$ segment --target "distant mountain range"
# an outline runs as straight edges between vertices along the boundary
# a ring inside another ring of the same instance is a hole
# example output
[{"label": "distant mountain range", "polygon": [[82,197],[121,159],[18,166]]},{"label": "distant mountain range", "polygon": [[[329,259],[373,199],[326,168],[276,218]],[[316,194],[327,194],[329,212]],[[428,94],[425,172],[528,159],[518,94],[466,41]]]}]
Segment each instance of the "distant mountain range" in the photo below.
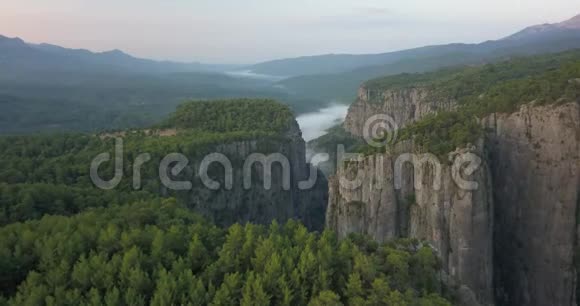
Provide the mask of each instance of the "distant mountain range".
[{"label": "distant mountain range", "polygon": [[[564,22],[533,26],[502,39],[475,44],[454,44],[431,46],[380,54],[362,55],[324,55],[277,60],[248,66],[212,65],[149,60],[135,57],[118,50],[98,53],[80,49],[70,49],[48,44],[30,44],[19,38],[10,38],[0,35],[0,133],[25,133],[37,131],[110,129],[149,125],[171,111],[184,100],[238,97],[271,97],[291,105],[297,113],[313,111],[326,106],[331,102],[352,103],[360,84],[372,78],[403,73],[425,72],[456,65],[478,65],[511,57],[563,51],[580,47],[580,15]],[[253,75],[285,76],[285,78],[249,77]]]},{"label": "distant mountain range", "polygon": [[49,44],[30,44],[19,38],[0,37],[0,134],[16,134],[37,132],[72,131],[90,131],[145,126],[152,124],[174,110],[176,106],[187,100],[241,97],[275,97],[281,100],[280,89],[272,88],[266,80],[235,77],[222,73],[238,67],[225,65],[212,65],[157,61],[137,58],[118,50],[97,53],[86,50],[69,49]]},{"label": "distant mountain range", "polygon": [[568,34],[569,31],[573,33],[580,30],[580,14],[571,19],[559,23],[551,24],[545,24],[532,26],[525,29],[504,39],[505,40],[515,40],[528,39],[531,37],[536,37],[539,35],[557,35]]},{"label": "distant mountain range", "polygon": [[462,58],[468,57],[485,59],[489,57],[517,54],[530,54],[560,51],[580,47],[580,15],[559,23],[532,26],[505,38],[476,44],[453,44],[430,46],[378,54],[334,54],[282,59],[260,63],[248,66],[234,65],[213,65],[198,63],[185,63],[166,61],[158,61],[138,58],[118,50],[103,52],[93,52],[82,49],[70,49],[50,44],[30,44],[19,38],[11,38],[0,35],[0,69],[6,73],[14,73],[21,78],[27,73],[51,72],[96,73],[126,73],[151,74],[179,72],[224,72],[234,70],[248,70],[257,74],[286,77],[332,74],[351,72],[362,68],[392,65],[397,65],[405,61],[428,61],[438,58],[444,58],[454,53]]},{"label": "distant mountain range", "polygon": [[137,58],[118,50],[97,53],[82,49],[70,49],[50,44],[34,44],[28,43],[19,38],[11,38],[0,35],[0,69],[3,73],[4,79],[9,74],[20,79],[37,76],[41,77],[46,73],[53,74],[80,73],[85,75],[99,73],[134,74],[152,74],[178,72],[220,72],[232,69],[236,66],[226,65],[209,65],[198,63],[182,63],[166,61],[157,61]]},{"label": "distant mountain range", "polygon": [[442,57],[454,53],[459,53],[481,58],[488,56],[504,55],[525,53],[530,54],[565,50],[571,48],[580,47],[580,15],[561,23],[532,26],[506,38],[494,41],[489,41],[478,44],[453,44],[424,47],[387,53],[354,55],[348,54],[335,54],[282,59],[257,64],[246,68],[256,73],[291,77],[296,76],[340,73],[371,66],[395,64],[407,60],[427,60],[433,58]]},{"label": "distant mountain range", "polygon": [[[298,74],[298,76],[288,78],[279,82],[277,86],[282,87],[292,93],[326,101],[335,100],[347,103],[352,101],[360,84],[367,80],[382,76],[404,73],[417,73],[435,70],[440,68],[459,65],[476,65],[513,57],[558,52],[573,49],[580,48],[580,15],[561,23],[532,26],[512,35],[502,39],[475,44],[453,44],[434,46],[375,55],[350,55],[351,61],[342,62],[335,56],[327,56],[311,57],[308,65],[302,65],[306,58],[289,59],[255,65],[253,72],[267,74]],[[338,61],[333,67],[330,62],[334,59]],[[318,68],[321,73],[315,73]],[[346,66],[357,67],[352,69]]]}]

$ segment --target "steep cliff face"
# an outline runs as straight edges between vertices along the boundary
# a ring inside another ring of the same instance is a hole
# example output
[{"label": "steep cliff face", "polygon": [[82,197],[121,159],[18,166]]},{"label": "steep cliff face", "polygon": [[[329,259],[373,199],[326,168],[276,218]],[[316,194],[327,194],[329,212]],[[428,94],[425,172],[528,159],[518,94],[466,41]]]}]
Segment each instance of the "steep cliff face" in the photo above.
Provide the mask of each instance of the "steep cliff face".
[{"label": "steep cliff face", "polygon": [[356,136],[363,136],[363,130],[366,120],[377,114],[385,114],[391,116],[395,121],[398,127],[402,127],[423,117],[429,114],[444,110],[451,110],[455,108],[456,104],[453,100],[447,99],[438,99],[431,97],[428,89],[419,87],[400,89],[389,89],[385,90],[373,89],[363,86],[359,89],[357,100],[350,107],[343,126],[347,131]]},{"label": "steep cliff face", "polygon": [[[329,179],[329,203],[326,214],[326,227],[334,229],[341,238],[353,232],[367,234],[380,242],[398,237],[400,232],[398,216],[400,209],[394,184],[393,161],[390,155],[372,155],[359,162],[350,162],[339,168],[337,175]],[[347,183],[352,180],[351,184]]]},{"label": "steep cliff face", "polygon": [[495,207],[495,253],[497,298],[500,305],[576,305],[576,270],[574,266],[574,252],[577,245],[578,209],[580,202],[580,108],[578,102],[557,106],[524,106],[517,112],[509,115],[496,113],[483,121],[489,132],[487,144],[492,172]]},{"label": "steep cliff face", "polygon": [[[323,175],[305,161],[305,146],[298,124],[294,121],[282,137],[267,138],[219,144],[207,153],[220,153],[226,156],[232,165],[231,172],[232,184],[231,188],[226,188],[225,167],[217,162],[211,163],[207,171],[208,177],[220,184],[219,189],[215,190],[207,187],[199,174],[202,158],[190,158],[190,164],[182,173],[180,180],[192,181],[192,190],[176,193],[192,208],[220,225],[230,225],[237,222],[243,223],[248,222],[267,224],[273,220],[284,221],[293,218],[301,220],[309,229],[320,230],[324,225],[324,217],[328,191],[326,179]],[[251,167],[251,179],[249,186],[245,186],[244,168],[254,153],[263,154],[267,157],[274,153],[282,159],[272,159],[271,176],[265,172],[267,165],[259,162],[253,163]],[[304,189],[299,187],[299,182],[307,180],[313,174],[317,175],[316,185]],[[265,180],[271,182],[269,187],[264,185]],[[290,183],[285,186],[286,177]],[[282,166],[287,162],[287,167]]]},{"label": "steep cliff face", "polygon": [[[410,147],[393,149],[390,154],[370,156],[359,162],[349,162],[343,165],[329,182],[330,192],[326,223],[343,237],[352,232],[366,233],[381,241],[401,236],[426,239],[439,251],[444,267],[458,284],[468,287],[476,299],[482,304],[513,305],[577,305],[577,273],[574,260],[579,238],[578,207],[580,203],[580,105],[576,102],[549,106],[525,105],[512,114],[494,114],[482,120],[486,133],[476,151],[486,165],[473,175],[480,187],[474,191],[465,191],[457,188],[450,176],[450,168],[446,165],[442,170],[442,188],[438,190],[413,186],[413,181],[418,180],[423,187],[432,184],[433,173],[422,168],[417,171],[405,169],[400,174],[402,185],[395,189],[395,158],[402,153],[413,151]],[[344,128],[358,136],[363,135],[365,120],[376,114],[389,114],[402,127],[438,110],[451,110],[456,107],[453,102],[431,103],[428,92],[419,88],[375,91],[363,87],[355,104],[351,106]],[[346,188],[340,184],[341,180],[354,177],[358,173],[363,183],[359,188]],[[382,188],[376,188],[378,180]]]},{"label": "steep cliff face", "polygon": [[[327,227],[334,229],[342,237],[353,232],[365,233],[380,241],[387,240],[398,237],[409,237],[428,241],[439,253],[444,269],[450,277],[451,285],[461,287],[462,297],[464,305],[470,295],[485,305],[493,303],[493,268],[492,259],[493,213],[489,171],[486,163],[481,164],[475,172],[463,178],[477,183],[479,188],[472,190],[464,190],[457,185],[452,175],[452,167],[448,161],[441,160],[441,172],[438,176],[434,166],[428,162],[401,163],[412,150],[412,145],[406,143],[386,154],[369,156],[360,161],[346,163],[330,181],[329,205],[327,209]],[[481,144],[476,148],[470,148],[470,152],[482,156]],[[448,156],[452,160],[458,156],[456,152]],[[351,183],[358,176],[358,183]],[[462,154],[469,151],[463,149]]]}]

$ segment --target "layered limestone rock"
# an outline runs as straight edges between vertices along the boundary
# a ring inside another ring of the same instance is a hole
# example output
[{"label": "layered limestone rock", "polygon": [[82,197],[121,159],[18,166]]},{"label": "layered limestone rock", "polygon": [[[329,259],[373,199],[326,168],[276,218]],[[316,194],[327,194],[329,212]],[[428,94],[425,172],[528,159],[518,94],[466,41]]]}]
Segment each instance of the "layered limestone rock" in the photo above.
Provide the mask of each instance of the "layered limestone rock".
[{"label": "layered limestone rock", "polygon": [[379,114],[386,114],[393,118],[398,127],[402,127],[427,115],[441,111],[455,109],[456,104],[453,100],[447,99],[435,98],[430,96],[430,90],[418,87],[410,88],[381,90],[368,88],[363,86],[359,89],[357,99],[350,107],[343,126],[347,131],[356,136],[363,136],[363,132],[366,121],[374,115]]},{"label": "layered limestone rock", "polygon": [[[399,205],[394,185],[393,162],[390,156],[384,155],[372,155],[359,162],[347,162],[344,167],[340,167],[337,175],[329,178],[329,202],[326,214],[326,227],[335,230],[340,238],[344,238],[350,233],[363,233],[369,235],[378,241],[383,242],[398,237],[400,230],[398,223]],[[347,183],[352,180],[356,182]]]},{"label": "layered limestone rock", "polygon": [[[193,188],[188,191],[180,191],[175,194],[183,199],[190,207],[220,225],[227,226],[237,222],[242,223],[249,222],[267,224],[274,220],[282,222],[292,218],[301,220],[311,230],[321,230],[324,225],[324,217],[328,191],[326,179],[317,169],[305,162],[305,144],[298,126],[295,120],[286,133],[280,137],[264,138],[220,144],[208,150],[208,154],[215,153],[224,154],[231,163],[231,187],[227,187],[225,166],[218,162],[212,162],[208,168],[208,178],[220,184],[218,189],[208,188],[207,183],[199,175],[203,157],[190,157],[190,163],[175,180],[191,181]],[[271,158],[271,175],[267,171],[268,163],[255,162],[248,166],[252,156],[257,153]],[[312,175],[316,176],[316,185],[300,187],[300,182],[307,181]],[[245,177],[246,165],[250,171],[250,180]],[[244,184],[248,180],[249,186]],[[265,181],[270,182],[268,187]]]},{"label": "layered limestone rock", "polygon": [[578,102],[556,106],[523,106],[519,111],[512,114],[494,114],[483,121],[489,132],[487,145],[492,173],[496,216],[495,221],[495,269],[498,305],[529,305],[533,306],[554,305],[576,305],[576,270],[574,264],[574,254],[578,236],[578,207],[580,203],[580,108]]},{"label": "layered limestone rock", "polygon": [[[439,251],[446,270],[458,283],[466,304],[470,304],[470,296],[483,304],[512,305],[577,305],[577,272],[574,260],[580,237],[578,218],[580,201],[580,105],[576,102],[546,106],[528,104],[511,114],[494,114],[481,121],[487,131],[483,142],[477,146],[477,154],[482,157],[485,167],[473,174],[481,188],[467,192],[458,188],[450,178],[448,165],[442,169],[442,187],[439,191],[427,188],[417,189],[412,182],[418,180],[425,186],[433,183],[431,171],[403,170],[400,175],[402,185],[395,189],[395,155],[405,151],[367,157],[362,161],[345,163],[329,182],[330,192],[326,226],[335,229],[341,237],[353,232],[367,233],[381,242],[396,237],[413,237],[427,240]],[[362,136],[366,120],[376,114],[389,114],[402,127],[431,113],[455,108],[454,102],[431,103],[428,92],[424,89],[372,90],[362,87],[357,100],[350,109],[343,127],[354,135]],[[352,179],[358,173],[363,184],[356,188],[346,188],[339,183],[346,178]],[[382,188],[374,188],[378,181]]]},{"label": "layered limestone rock", "polygon": [[[483,154],[481,142],[477,147],[450,154],[451,161],[460,156],[475,156],[481,162],[474,172],[461,178],[477,183],[477,188],[463,189],[462,181],[453,176],[452,166],[448,160],[437,161],[435,156],[418,156],[414,161],[408,153],[412,152],[412,144],[403,144],[385,154],[369,156],[359,161],[347,161],[329,182],[329,202],[326,221],[327,227],[335,230],[341,238],[353,232],[364,233],[380,241],[384,241],[398,237],[409,237],[428,241],[439,253],[444,269],[450,277],[451,282],[469,293],[461,296],[475,296],[477,300],[485,304],[493,304],[493,265],[492,261],[493,213],[489,169],[484,159],[479,159]],[[438,173],[436,163],[441,166]]]}]

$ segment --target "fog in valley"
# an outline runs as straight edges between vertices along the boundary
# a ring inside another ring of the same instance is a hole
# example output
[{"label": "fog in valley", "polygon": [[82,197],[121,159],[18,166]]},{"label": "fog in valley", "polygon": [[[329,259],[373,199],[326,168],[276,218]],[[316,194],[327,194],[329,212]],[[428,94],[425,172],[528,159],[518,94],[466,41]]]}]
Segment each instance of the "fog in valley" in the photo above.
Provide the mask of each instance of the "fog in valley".
[{"label": "fog in valley", "polygon": [[303,133],[303,137],[306,142],[317,138],[325,134],[326,130],[338,124],[344,120],[348,109],[348,105],[332,104],[332,105],[322,108],[318,111],[304,114],[298,116],[297,120]]}]

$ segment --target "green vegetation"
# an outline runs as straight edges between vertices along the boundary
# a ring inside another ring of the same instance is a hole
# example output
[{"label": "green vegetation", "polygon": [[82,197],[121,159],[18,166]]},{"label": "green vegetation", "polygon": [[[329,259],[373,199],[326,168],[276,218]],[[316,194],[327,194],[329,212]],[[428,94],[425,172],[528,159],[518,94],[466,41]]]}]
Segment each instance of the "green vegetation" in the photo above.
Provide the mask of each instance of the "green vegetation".
[{"label": "green vegetation", "polygon": [[[107,152],[114,155],[115,140],[113,138],[101,139],[95,136],[76,134],[65,134],[50,136],[13,136],[0,138],[0,167],[0,182],[11,183],[37,183],[64,184],[68,186],[90,187],[92,185],[89,175],[90,163],[98,154]],[[152,161],[146,164],[151,167],[144,167],[143,172],[144,177],[156,177],[156,165],[167,153],[180,153],[192,159],[213,151],[215,146],[232,141],[258,138],[263,136],[265,143],[269,134],[237,132],[227,133],[184,132],[174,136],[165,137],[157,136],[146,136],[142,134],[133,134],[123,137],[124,160],[123,167],[126,176],[132,176],[132,164],[139,154],[144,153],[151,154]],[[101,177],[113,177],[113,163],[103,164]],[[120,189],[129,190],[131,182],[130,178],[123,180]]]},{"label": "green vegetation", "polygon": [[179,106],[177,110],[162,126],[222,133],[235,131],[252,132],[283,132],[288,130],[294,118],[292,111],[286,106],[271,100],[241,99],[235,99],[233,100],[201,101],[196,101],[185,103]]},{"label": "green vegetation", "polygon": [[[274,98],[293,106],[294,100],[277,90],[273,90],[263,84],[256,84],[241,78],[235,78],[217,74],[187,73],[157,76],[132,76],[118,75],[80,76],[76,78],[66,75],[40,76],[51,80],[44,82],[21,80],[3,80],[0,75],[0,134],[22,134],[36,132],[60,132],[64,131],[91,132],[112,129],[139,128],[150,126],[161,121],[179,105],[185,101],[194,99],[201,100],[224,99],[239,97]],[[297,111],[308,111],[312,106],[296,100]]]},{"label": "green vegetation", "polygon": [[[399,131],[397,141],[404,141],[413,138],[417,149],[423,152],[429,152],[441,156],[457,148],[476,141],[483,133],[477,119],[495,112],[513,112],[523,104],[531,102],[538,104],[563,103],[578,100],[580,96],[580,51],[572,51],[554,55],[516,58],[511,60],[478,66],[449,68],[427,73],[403,74],[374,79],[366,82],[365,86],[372,91],[424,88],[431,92],[425,101],[457,101],[459,108],[452,112],[441,112],[436,115],[431,115]],[[349,134],[340,127],[329,129],[328,134],[309,142],[316,152],[336,152],[336,144],[345,144],[347,151],[354,151],[367,155],[384,153],[386,148],[365,145],[362,140]],[[327,166],[327,173],[335,173],[333,166]],[[370,103],[382,102],[371,97]],[[331,162],[325,164],[336,165],[331,156]]]},{"label": "green vegetation", "polygon": [[38,183],[34,184],[7,184],[1,183],[0,189],[0,226],[20,221],[25,221],[33,219],[38,219],[45,215],[72,215],[91,208],[102,207],[106,207],[110,205],[118,205],[156,197],[155,195],[142,191],[127,192],[109,191],[104,191],[89,187],[73,187],[65,185],[47,184]]},{"label": "green vegetation", "polygon": [[14,224],[0,228],[0,265],[3,272],[0,277],[2,295],[8,305],[120,305],[307,305],[425,305],[452,305],[438,294],[443,290],[438,274],[439,264],[432,249],[412,241],[399,241],[380,246],[361,235],[338,241],[335,235],[327,231],[321,234],[309,233],[305,227],[293,221],[280,225],[275,222],[268,227],[249,224],[243,226],[236,224],[225,230],[216,227],[176,204],[174,200],[166,199],[95,209],[71,217],[47,216],[37,221]]},{"label": "green vegetation", "polygon": [[[459,108],[452,112],[442,112],[429,116],[402,129],[399,134],[398,141],[411,139],[418,150],[439,155],[443,155],[457,148],[476,141],[483,133],[477,118],[482,118],[489,114],[498,112],[509,113],[516,111],[521,105],[532,102],[537,105],[572,102],[580,100],[580,51],[575,51],[552,56],[543,56],[519,59],[476,67],[461,69],[449,69],[426,74],[402,75],[372,80],[367,83],[368,88],[375,90],[420,87],[428,89],[430,93],[426,101],[457,101]],[[374,148],[366,145],[359,151],[368,154],[384,152],[385,148]]]},{"label": "green vegetation", "polygon": [[483,134],[483,130],[475,118],[465,113],[457,112],[443,112],[436,115],[430,115],[402,130],[400,134],[400,140],[404,140],[413,139],[414,146],[421,152],[428,152],[440,156],[453,151],[457,148],[464,146],[470,143],[474,144],[477,139]]},{"label": "green vegetation", "polygon": [[503,82],[527,77],[544,73],[580,60],[580,51],[570,51],[554,55],[546,55],[530,57],[520,57],[494,63],[476,66],[447,68],[432,72],[425,73],[403,74],[378,78],[365,82],[365,86],[370,89],[377,90],[396,89],[416,87],[429,88],[434,97],[444,97],[458,99],[476,94],[479,95],[487,89]]},{"label": "green vegetation", "polygon": [[[171,132],[169,136],[161,136],[161,130],[124,131],[123,171],[125,175],[115,190],[105,191],[94,188],[89,175],[89,165],[94,157],[103,152],[113,153],[116,134],[98,135],[74,134],[0,137],[0,305],[363,305],[406,305],[437,306],[452,305],[441,296],[448,294],[439,277],[440,264],[431,248],[416,241],[401,241],[380,245],[363,236],[353,236],[340,242],[332,232],[313,233],[294,220],[281,225],[275,221],[269,226],[249,224],[220,228],[192,212],[182,202],[183,194],[168,192],[162,196],[157,173],[160,158],[173,151],[194,158],[232,140],[259,139],[259,150],[267,153],[284,141],[293,119],[290,109],[270,101],[235,100],[211,102],[192,102],[185,105],[158,128]],[[140,153],[149,153],[153,159],[142,168],[143,187],[139,190],[132,190],[132,163]],[[104,178],[113,177],[113,165],[111,161],[103,165],[100,175]]]},{"label": "green vegetation", "polygon": [[575,101],[578,96],[579,83],[575,81],[580,74],[580,51],[574,51],[555,55],[520,58],[498,63],[460,69],[447,69],[425,74],[409,74],[372,80],[366,83],[368,89],[379,90],[418,87],[425,88],[430,92],[427,101],[448,100],[456,101],[461,107],[458,111],[470,112],[475,115],[482,116],[495,112],[514,112],[520,105],[534,101],[538,103],[553,103],[563,98],[563,101]]},{"label": "green vegetation", "polygon": [[[77,213],[91,207],[104,207],[109,205],[158,198],[161,184],[159,180],[158,169],[161,159],[169,153],[182,153],[192,161],[215,151],[217,146],[236,141],[257,140],[258,151],[265,154],[274,152],[280,144],[290,140],[283,134],[289,127],[293,118],[289,107],[267,100],[233,100],[212,102],[194,102],[184,105],[168,121],[165,127],[174,129],[175,135],[169,136],[148,135],[145,131],[127,131],[123,137],[123,178],[115,190],[105,192],[95,188],[90,178],[90,163],[100,153],[109,153],[114,156],[115,140],[112,135],[102,138],[96,135],[74,134],[0,137],[0,225],[13,222],[39,218],[46,214],[68,215]],[[142,183],[140,191],[133,191],[133,163],[141,153],[150,153],[151,159],[141,169]],[[114,164],[108,161],[98,170],[102,178],[113,178]],[[229,159],[235,164],[240,159],[234,154]],[[237,118],[235,124],[231,118]],[[179,194],[167,193],[174,196]]]}]

